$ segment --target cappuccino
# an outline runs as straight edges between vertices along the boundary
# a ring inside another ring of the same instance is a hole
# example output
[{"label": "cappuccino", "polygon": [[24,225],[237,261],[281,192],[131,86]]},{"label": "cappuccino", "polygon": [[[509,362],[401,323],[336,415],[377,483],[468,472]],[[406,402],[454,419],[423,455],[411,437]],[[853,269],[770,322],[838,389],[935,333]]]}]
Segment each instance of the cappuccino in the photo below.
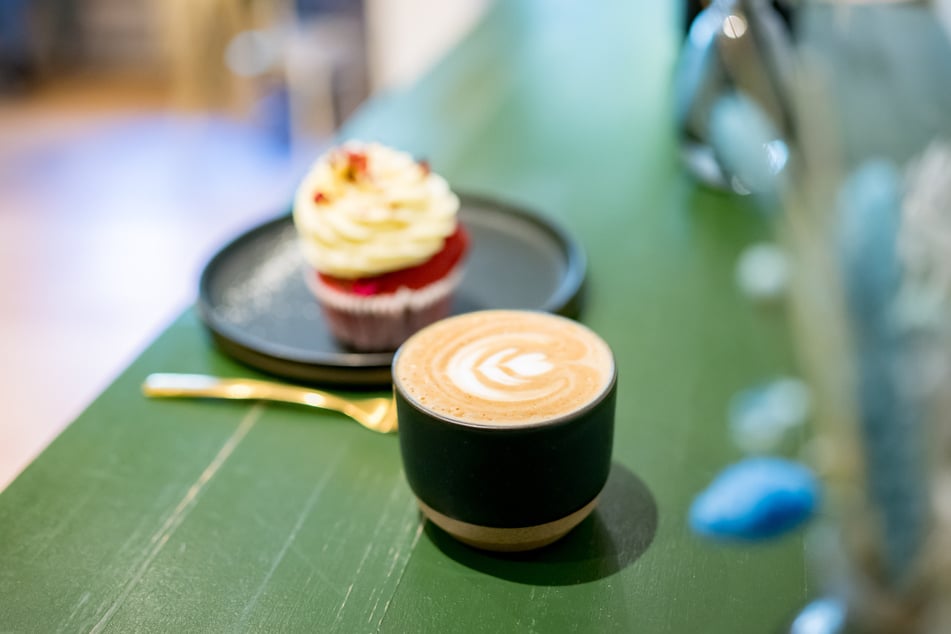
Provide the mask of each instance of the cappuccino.
[{"label": "cappuccino", "polygon": [[615,371],[612,353],[606,343],[591,330],[572,320],[548,314],[523,311],[492,310],[461,315],[437,323],[411,337],[400,350],[394,362],[394,381],[407,397],[419,407],[451,420],[480,425],[516,426],[537,424],[570,416],[596,401],[611,387]]},{"label": "cappuccino", "polygon": [[405,475],[423,513],[438,527],[465,543],[492,550],[516,551],[537,548],[561,538],[593,511],[610,471],[616,390],[616,370],[610,349],[600,337],[579,323],[549,314],[525,311],[491,310],[453,317],[426,327],[406,340],[393,361],[394,394],[399,418],[399,440]]}]

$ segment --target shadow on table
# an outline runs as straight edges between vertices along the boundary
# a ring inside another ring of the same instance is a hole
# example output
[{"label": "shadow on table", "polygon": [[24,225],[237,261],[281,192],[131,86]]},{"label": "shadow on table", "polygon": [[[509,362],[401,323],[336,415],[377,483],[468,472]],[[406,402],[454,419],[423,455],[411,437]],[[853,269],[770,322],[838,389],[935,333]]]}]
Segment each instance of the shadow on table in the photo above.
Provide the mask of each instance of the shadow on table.
[{"label": "shadow on table", "polygon": [[634,563],[649,547],[657,530],[658,512],[654,498],[642,480],[620,464],[614,463],[596,511],[564,538],[549,546],[525,553],[495,553],[474,549],[455,540],[431,522],[426,522],[425,531],[433,543],[446,555],[469,568],[510,581],[532,585],[560,586],[581,584],[608,577]]}]

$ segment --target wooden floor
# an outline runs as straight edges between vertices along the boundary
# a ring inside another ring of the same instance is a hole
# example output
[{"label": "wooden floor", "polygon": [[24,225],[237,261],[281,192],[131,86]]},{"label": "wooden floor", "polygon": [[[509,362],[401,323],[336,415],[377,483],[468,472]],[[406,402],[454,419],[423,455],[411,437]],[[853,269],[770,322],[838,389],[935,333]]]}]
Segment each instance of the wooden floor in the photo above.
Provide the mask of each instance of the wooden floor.
[{"label": "wooden floor", "polygon": [[292,160],[280,145],[260,130],[219,117],[175,114],[165,109],[163,93],[138,81],[82,78],[20,99],[0,101],[0,397],[4,405],[0,425],[0,491],[108,384],[163,326],[193,300],[200,268],[217,247],[239,231],[286,208],[305,157]]}]

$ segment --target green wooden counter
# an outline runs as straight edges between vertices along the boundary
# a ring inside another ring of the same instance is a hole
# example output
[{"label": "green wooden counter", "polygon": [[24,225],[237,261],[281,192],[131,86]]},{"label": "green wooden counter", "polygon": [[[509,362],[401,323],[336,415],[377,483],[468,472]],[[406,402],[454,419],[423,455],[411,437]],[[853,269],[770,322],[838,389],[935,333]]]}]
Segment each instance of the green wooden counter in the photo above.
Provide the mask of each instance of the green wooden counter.
[{"label": "green wooden counter", "polygon": [[396,437],[376,435],[335,414],[275,405],[197,401],[148,401],[138,394],[143,376],[156,370],[251,375],[213,349],[192,310],[185,313],[0,496],[0,632],[217,632],[221,631],[390,632],[768,632],[787,620],[809,595],[800,536],[753,548],[714,546],[691,535],[684,520],[690,501],[721,467],[740,457],[727,435],[726,410],[731,394],[755,382],[790,370],[792,357],[781,314],[759,312],[736,292],[732,276],[738,251],[768,233],[754,212],[734,199],[694,187],[676,161],[668,84],[679,40],[674,2],[508,2],[491,10],[484,22],[413,89],[373,101],[348,124],[345,136],[379,139],[426,157],[459,188],[511,200],[554,216],[575,234],[589,253],[590,287],[583,321],[603,335],[616,352],[620,377],[614,469],[600,510],[560,544],[533,554],[511,557],[484,554],[456,544],[420,519],[402,474]]}]

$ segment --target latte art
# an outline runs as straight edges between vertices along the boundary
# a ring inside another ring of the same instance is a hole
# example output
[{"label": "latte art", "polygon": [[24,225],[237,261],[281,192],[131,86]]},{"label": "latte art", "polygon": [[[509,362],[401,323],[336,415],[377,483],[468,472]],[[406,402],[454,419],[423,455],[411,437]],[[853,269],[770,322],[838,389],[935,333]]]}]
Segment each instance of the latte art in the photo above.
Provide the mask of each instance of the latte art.
[{"label": "latte art", "polygon": [[537,341],[519,341],[519,345],[529,345],[529,351],[524,351],[515,346],[506,347],[511,337],[496,335],[470,344],[457,351],[448,361],[446,370],[449,378],[458,388],[476,397],[504,401],[516,401],[542,397],[538,390],[528,387],[536,383],[535,379],[553,370],[554,366],[543,352],[532,351],[531,343],[544,344],[550,343],[541,338]]},{"label": "latte art", "polygon": [[500,425],[537,422],[557,418],[579,410],[605,393],[613,380],[614,364],[610,349],[597,335],[578,323],[548,314],[516,311],[484,311],[455,317],[436,324],[413,336],[398,353],[393,376],[407,395],[421,407],[458,421]]}]

